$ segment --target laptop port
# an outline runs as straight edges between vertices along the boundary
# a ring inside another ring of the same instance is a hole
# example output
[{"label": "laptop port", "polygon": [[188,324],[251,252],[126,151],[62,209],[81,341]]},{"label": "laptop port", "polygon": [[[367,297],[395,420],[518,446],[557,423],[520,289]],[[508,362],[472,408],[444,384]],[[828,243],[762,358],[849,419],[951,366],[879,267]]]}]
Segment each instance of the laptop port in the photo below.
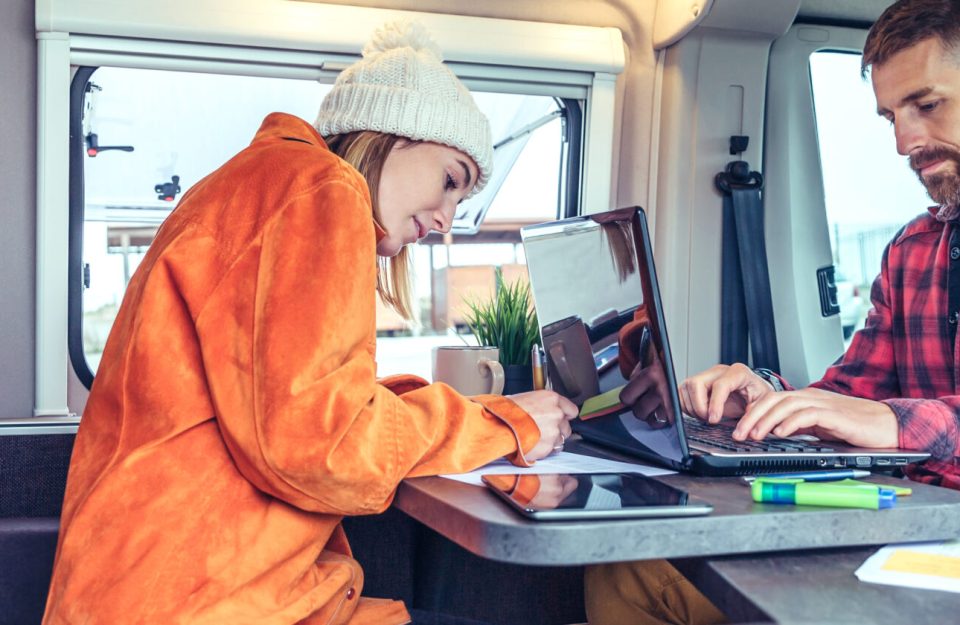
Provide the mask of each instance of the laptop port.
[{"label": "laptop port", "polygon": [[855,459],[856,466],[866,467],[871,465],[871,458],[867,456],[857,456]]},{"label": "laptop port", "polygon": [[902,466],[908,464],[907,458],[899,457],[895,459],[895,464],[899,466]]},{"label": "laptop port", "polygon": [[875,462],[879,466],[883,466],[890,465],[893,461],[889,458],[877,458]]}]

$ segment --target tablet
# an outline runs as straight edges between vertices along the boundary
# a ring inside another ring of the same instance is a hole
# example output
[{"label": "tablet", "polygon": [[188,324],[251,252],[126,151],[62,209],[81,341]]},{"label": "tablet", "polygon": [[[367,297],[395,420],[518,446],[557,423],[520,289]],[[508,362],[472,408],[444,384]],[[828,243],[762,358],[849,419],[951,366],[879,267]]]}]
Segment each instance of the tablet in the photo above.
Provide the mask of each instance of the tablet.
[{"label": "tablet", "polygon": [[528,518],[536,520],[569,520],[699,516],[709,514],[713,507],[706,502],[690,498],[686,492],[640,474],[624,473],[593,473],[589,474],[521,474],[481,475],[483,482],[518,512]]}]

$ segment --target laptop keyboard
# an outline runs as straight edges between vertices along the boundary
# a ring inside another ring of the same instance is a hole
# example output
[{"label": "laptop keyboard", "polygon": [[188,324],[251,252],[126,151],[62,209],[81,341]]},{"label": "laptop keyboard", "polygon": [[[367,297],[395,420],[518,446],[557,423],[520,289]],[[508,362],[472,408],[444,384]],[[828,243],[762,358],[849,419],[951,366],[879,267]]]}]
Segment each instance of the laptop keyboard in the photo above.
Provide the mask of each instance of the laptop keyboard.
[{"label": "laptop keyboard", "polygon": [[710,445],[727,451],[750,452],[816,453],[833,452],[833,448],[824,446],[819,442],[808,442],[768,436],[763,441],[738,441],[732,438],[733,427],[721,425],[710,425],[691,417],[684,417],[684,424],[687,440]]}]

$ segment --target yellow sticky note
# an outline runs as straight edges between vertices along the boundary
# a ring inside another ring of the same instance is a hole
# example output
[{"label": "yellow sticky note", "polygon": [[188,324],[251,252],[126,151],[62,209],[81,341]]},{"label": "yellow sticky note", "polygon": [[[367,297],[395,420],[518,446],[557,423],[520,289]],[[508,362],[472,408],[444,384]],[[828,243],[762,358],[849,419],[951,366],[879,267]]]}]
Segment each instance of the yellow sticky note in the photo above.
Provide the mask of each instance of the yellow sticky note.
[{"label": "yellow sticky note", "polygon": [[890,555],[881,568],[885,570],[900,572],[935,576],[956,579],[960,579],[960,557],[957,557],[900,549]]},{"label": "yellow sticky note", "polygon": [[625,386],[620,386],[602,394],[591,397],[585,400],[581,408],[579,416],[583,420],[606,415],[618,411],[624,407],[619,400],[619,395]]}]

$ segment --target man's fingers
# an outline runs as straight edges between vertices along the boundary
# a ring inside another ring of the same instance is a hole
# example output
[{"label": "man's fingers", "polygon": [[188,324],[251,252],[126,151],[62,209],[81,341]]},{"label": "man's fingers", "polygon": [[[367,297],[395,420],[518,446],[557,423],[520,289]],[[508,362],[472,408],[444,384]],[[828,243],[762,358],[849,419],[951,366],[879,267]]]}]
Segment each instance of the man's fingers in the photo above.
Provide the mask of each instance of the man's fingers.
[{"label": "man's fingers", "polygon": [[[761,440],[772,433],[776,436],[788,436],[800,428],[809,428],[820,424],[825,414],[821,406],[802,391],[792,391],[779,393],[770,393],[750,405],[747,412],[741,420],[734,433],[734,438]],[[788,434],[780,434],[775,431],[785,422],[794,418],[800,419],[801,424],[788,430],[782,429]]]},{"label": "man's fingers", "polygon": [[700,380],[689,380],[684,383],[684,387],[690,400],[690,409],[689,411],[692,415],[704,420],[708,417],[709,397],[709,393],[706,384]]},{"label": "man's fingers", "polygon": [[685,381],[678,386],[678,394],[680,401],[682,412],[695,416],[696,416],[689,393],[686,385],[686,381]]},{"label": "man's fingers", "polygon": [[685,389],[689,402],[687,412],[701,419],[706,419],[708,415],[710,388],[715,381],[726,372],[729,367],[722,365],[717,365],[699,374],[690,377],[682,383],[681,388]]},{"label": "man's fingers", "polygon": [[707,420],[711,423],[716,424],[722,419],[725,405],[730,395],[734,391],[739,390],[743,382],[741,373],[731,367],[726,373],[715,381],[709,390],[709,401],[707,413]]},{"label": "man's fingers", "polygon": [[801,430],[805,430],[815,427],[820,420],[820,416],[816,410],[808,408],[793,413],[784,419],[772,429],[774,435],[780,437],[786,437],[794,434]]},{"label": "man's fingers", "polygon": [[738,422],[732,434],[733,438],[737,440],[745,440],[750,434],[758,420],[765,416],[771,408],[789,396],[788,392],[784,393],[770,393],[751,403],[747,407],[745,412]]},{"label": "man's fingers", "polygon": [[754,421],[751,428],[746,434],[746,436],[755,440],[761,440],[767,436],[774,428],[793,415],[812,410],[811,408],[802,404],[792,397],[789,397],[784,400],[776,403],[760,417]]}]

